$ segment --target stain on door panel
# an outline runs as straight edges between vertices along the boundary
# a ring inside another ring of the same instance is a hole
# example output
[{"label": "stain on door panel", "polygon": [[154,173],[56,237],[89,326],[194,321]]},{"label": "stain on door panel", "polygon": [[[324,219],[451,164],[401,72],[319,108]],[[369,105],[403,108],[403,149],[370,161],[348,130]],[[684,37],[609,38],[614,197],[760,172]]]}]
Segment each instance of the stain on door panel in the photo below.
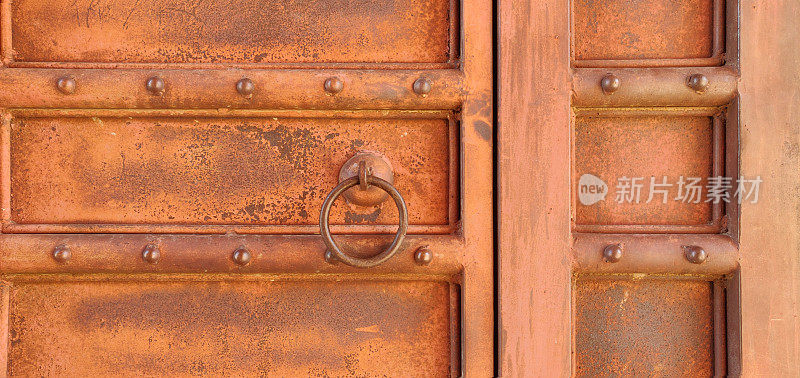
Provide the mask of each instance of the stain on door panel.
[{"label": "stain on door panel", "polygon": [[576,310],[575,314],[576,375],[584,377],[631,376],[651,375],[672,376],[713,376],[714,365],[712,282],[679,279],[675,280],[618,280],[611,278],[578,279],[575,286]]},{"label": "stain on door panel", "polygon": [[[297,118],[86,117],[66,118],[13,118],[11,126],[11,180],[12,202],[11,221],[16,224],[88,224],[291,225],[310,226],[309,232],[316,232],[320,206],[329,190],[337,184],[339,168],[354,154],[363,150],[380,152],[393,164],[398,189],[408,204],[410,225],[450,225],[455,187],[451,187],[452,123],[447,119],[365,119]],[[396,224],[397,212],[393,202],[387,201],[376,207],[362,208],[338,200],[330,218],[334,224]]]},{"label": "stain on door panel", "polygon": [[16,376],[97,376],[250,375],[256,372],[270,376],[448,376],[450,367],[450,291],[448,283],[427,281],[279,280],[275,281],[75,282],[19,283],[10,287],[9,350],[9,374]]},{"label": "stain on door panel", "polygon": [[574,54],[576,60],[664,59],[708,58],[712,56],[714,21],[714,0],[646,0],[642,1],[614,0],[597,1],[593,0],[574,0]]},{"label": "stain on door panel", "polygon": [[276,1],[233,0],[217,1],[157,0],[81,0],[68,2],[29,0],[13,2],[11,10],[13,44],[16,62],[167,63],[333,63],[337,62],[434,63],[448,62],[451,57],[451,3],[447,0],[424,1],[410,0],[365,1],[359,0],[310,1],[306,0]]},{"label": "stain on door panel", "polygon": [[[705,225],[712,222],[712,206],[705,194],[709,176],[713,176],[713,120],[709,117],[671,116],[637,116],[633,117],[577,117],[575,124],[575,166],[576,182],[581,175],[590,174],[599,178],[607,185],[607,194],[604,200],[588,205],[575,202],[577,225]],[[687,184],[698,180],[693,186]]]}]

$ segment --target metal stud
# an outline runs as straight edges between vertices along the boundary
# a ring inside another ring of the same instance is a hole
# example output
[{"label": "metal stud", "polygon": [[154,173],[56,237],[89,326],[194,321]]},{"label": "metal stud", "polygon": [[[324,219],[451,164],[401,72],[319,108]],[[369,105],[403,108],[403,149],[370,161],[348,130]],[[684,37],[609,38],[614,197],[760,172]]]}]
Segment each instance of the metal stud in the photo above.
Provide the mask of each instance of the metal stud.
[{"label": "metal stud", "polygon": [[148,244],[142,251],[142,259],[147,262],[151,264],[156,264],[160,258],[160,250],[157,245],[152,244]]},{"label": "metal stud", "polygon": [[65,94],[71,94],[75,92],[76,88],[76,80],[72,77],[62,77],[57,80],[56,84],[59,91]]},{"label": "metal stud", "polygon": [[232,260],[237,264],[241,266],[248,265],[251,260],[251,253],[244,247],[239,247],[233,252],[232,256]]},{"label": "metal stud", "polygon": [[250,98],[255,90],[255,86],[251,79],[247,78],[241,78],[236,84],[236,89],[240,95],[246,98]]},{"label": "metal stud", "polygon": [[70,250],[67,246],[63,245],[58,245],[54,250],[52,255],[55,260],[60,263],[64,263],[68,261],[71,257],[71,252]]},{"label": "metal stud", "polygon": [[691,245],[693,246],[683,246],[685,258],[690,262],[696,264],[700,264],[706,261],[707,257],[707,253],[702,247]]},{"label": "metal stud", "polygon": [[613,244],[606,246],[603,250],[603,259],[605,262],[614,263],[620,261],[623,255],[623,251],[620,244]]},{"label": "metal stud", "polygon": [[424,97],[431,92],[432,88],[432,84],[430,80],[426,78],[418,78],[413,84],[413,91],[417,94]]},{"label": "metal stud", "polygon": [[611,94],[615,92],[620,88],[621,84],[620,80],[614,75],[609,73],[601,79],[600,84],[602,91],[606,94]]},{"label": "metal stud", "polygon": [[343,83],[338,77],[332,77],[325,80],[324,85],[324,89],[328,94],[334,95],[340,93],[343,89]]},{"label": "metal stud", "polygon": [[415,262],[419,265],[429,265],[433,258],[433,254],[427,246],[424,246],[417,249],[414,254],[414,258]]},{"label": "metal stud", "polygon": [[337,264],[339,261],[333,254],[330,250],[326,250],[324,256],[325,261],[330,264]]},{"label": "metal stud", "polygon": [[705,75],[701,74],[693,74],[687,78],[687,86],[693,90],[698,93],[702,93],[706,91],[708,87],[709,83],[709,79]]},{"label": "metal stud", "polygon": [[151,94],[160,96],[164,93],[165,89],[165,83],[163,79],[157,76],[155,76],[148,79],[146,83],[146,88]]}]

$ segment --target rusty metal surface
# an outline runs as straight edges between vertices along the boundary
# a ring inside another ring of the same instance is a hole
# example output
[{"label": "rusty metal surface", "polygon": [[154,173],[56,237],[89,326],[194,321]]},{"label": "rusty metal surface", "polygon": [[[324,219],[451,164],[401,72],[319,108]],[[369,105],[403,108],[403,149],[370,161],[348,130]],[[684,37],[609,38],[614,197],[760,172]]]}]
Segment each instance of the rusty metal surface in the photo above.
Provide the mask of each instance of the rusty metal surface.
[{"label": "rusty metal surface", "polygon": [[[687,274],[720,275],[730,274],[739,268],[738,259],[738,246],[728,235],[674,234],[658,235],[614,234],[602,233],[575,233],[573,245],[574,261],[573,271],[583,273],[606,273],[610,274],[629,273],[658,274]],[[686,259],[684,246],[695,245],[702,247],[707,252],[707,259],[701,264],[694,264]],[[619,244],[623,255],[614,263],[605,261],[603,253],[606,246]]]},{"label": "rusty metal surface", "polygon": [[[283,274],[300,273],[350,273],[436,275],[450,277],[463,273],[466,258],[463,239],[449,235],[408,235],[397,255],[382,265],[364,271],[341,264],[330,264],[324,261],[325,244],[319,235],[202,235],[134,234],[5,234],[0,237],[0,266],[5,274],[93,273],[97,274],[162,273],[279,273]],[[336,241],[347,248],[347,254],[367,258],[380,252],[393,241],[391,235],[335,235]],[[413,254],[424,245],[434,255],[429,265],[421,266],[416,263]],[[156,245],[161,253],[157,264],[152,264],[143,259],[142,250],[149,245]],[[246,266],[236,265],[232,253],[243,246],[251,253],[251,259]],[[68,261],[61,263],[53,257],[58,246],[68,247],[71,255]]]},{"label": "rusty metal surface", "polygon": [[[674,200],[678,193],[677,182],[680,176],[702,178],[701,185],[705,185],[708,177],[713,176],[713,134],[712,119],[708,117],[677,115],[634,115],[627,117],[616,115],[606,117],[584,116],[575,119],[575,183],[582,174],[591,174],[603,180],[608,185],[608,194],[604,200],[589,206],[580,203],[575,195],[576,229],[581,230],[581,226],[626,226],[630,225],[647,226],[655,225],[672,226],[705,226],[713,222],[712,206],[702,198],[696,203]],[[641,178],[642,186],[638,204],[635,199],[617,201],[619,178]],[[663,195],[655,193],[651,202],[647,203],[649,197],[651,175],[660,183],[664,175],[673,186],[668,188],[667,201],[663,202]]]},{"label": "rusty metal surface", "polygon": [[[729,351],[727,328],[728,330],[727,312],[728,304],[726,300],[726,278],[713,281],[713,296],[712,301],[713,305],[714,345],[714,365],[715,376],[727,376],[728,368],[728,349]],[[739,340],[733,340],[730,350],[733,349]],[[738,308],[731,308],[733,313],[738,312]],[[737,359],[734,364],[738,363]]]},{"label": "rusty metal surface", "polygon": [[[406,70],[360,69],[355,70],[335,69],[312,70],[308,69],[176,69],[159,67],[152,69],[42,69],[23,68],[0,69],[0,102],[4,107],[88,108],[108,108],[251,109],[460,109],[464,96],[464,75],[461,70],[449,69]],[[166,86],[162,96],[153,96],[145,87],[146,80],[155,75],[163,79]],[[430,92],[424,97],[413,92],[414,82],[421,77],[428,78],[433,84]],[[74,78],[76,85],[74,93],[67,95],[58,90],[57,79],[66,76]],[[249,78],[255,85],[254,91],[248,99],[236,90],[236,83],[244,77]],[[343,90],[334,96],[324,90],[324,82],[331,77],[336,77],[343,82]]]},{"label": "rusty metal surface", "polygon": [[[451,203],[450,171],[450,123],[447,119],[361,118],[356,119],[269,117],[254,118],[162,117],[15,117],[11,122],[11,202],[10,221],[15,224],[14,232],[46,232],[56,230],[45,225],[59,225],[58,231],[93,232],[93,227],[68,228],[68,224],[173,225],[220,225],[309,226],[308,232],[317,232],[319,207],[327,194],[337,183],[339,169],[350,156],[361,150],[378,151],[391,161],[396,173],[396,186],[408,202],[410,224],[447,226],[455,220],[449,219]],[[395,225],[398,211],[390,200],[370,209],[337,201],[330,220],[333,224]]]},{"label": "rusty metal surface", "polygon": [[[198,334],[201,353],[168,355],[170,348],[160,348],[150,355],[127,353],[159,369],[154,375],[187,375],[187,363],[204,356],[210,376],[224,368],[229,375],[248,375],[264,369],[260,364],[237,365],[233,347],[212,354],[225,340],[212,337],[219,323],[231,339],[243,339],[242,351],[259,353],[256,358],[292,358],[337,341],[319,337],[320,327],[308,326],[364,315],[379,306],[378,316],[410,304],[421,311],[418,317],[398,313],[396,318],[423,328],[399,328],[384,345],[375,337],[368,349],[331,347],[339,359],[326,371],[318,364],[312,372],[334,376],[357,375],[491,376],[493,363],[493,174],[492,49],[492,1],[486,0],[420,2],[416,0],[396,0],[377,5],[363,2],[265,2],[240,1],[191,3],[198,8],[230,5],[223,13],[191,15],[222,18],[241,5],[245,13],[214,29],[194,29],[185,21],[173,36],[193,45],[178,54],[163,30],[176,32],[175,23],[147,30],[142,40],[130,44],[125,33],[139,33],[156,19],[172,22],[185,16],[169,18],[128,6],[134,24],[115,30],[117,10],[134,1],[115,2],[110,8],[91,7],[104,19],[84,28],[71,20],[51,25],[35,21],[56,19],[66,11],[21,15],[17,11],[46,3],[39,0],[1,1],[0,35],[4,68],[0,69],[0,106],[22,119],[49,118],[91,129],[86,120],[133,119],[134,127],[118,125],[116,132],[138,133],[140,119],[220,119],[218,127],[249,118],[272,128],[271,117],[338,120],[397,147],[399,153],[431,147],[419,155],[436,159],[446,155],[447,167],[430,168],[432,178],[448,175],[446,185],[409,188],[421,197],[447,198],[447,225],[412,225],[400,251],[390,261],[366,271],[323,261],[324,245],[313,224],[210,226],[201,223],[164,225],[156,230],[150,224],[104,225],[94,224],[6,225],[4,232],[54,232],[49,234],[0,234],[0,270],[20,291],[37,285],[41,310],[31,310],[30,320],[47,318],[66,332],[58,342],[78,346],[61,350],[44,338],[28,337],[27,341],[38,341],[69,367],[103,373],[99,358],[121,356],[80,346],[99,339],[81,339],[51,304],[83,300],[87,295],[130,296],[132,305],[117,307],[148,315],[141,296],[161,284],[134,282],[120,290],[113,286],[137,273],[150,272],[145,281],[169,282],[185,279],[189,306],[173,305],[165,314],[212,331]],[[343,233],[393,233],[397,225],[371,225],[367,219],[360,225],[331,227],[335,238],[348,246],[354,256],[369,257],[390,243],[391,235],[337,235]],[[305,324],[302,343],[291,343],[257,329],[234,329],[238,320],[215,321],[225,310],[249,322],[256,313]],[[259,309],[275,290],[265,290],[276,277],[305,280],[346,279],[352,283],[310,286],[280,293],[281,305],[300,304],[283,313]],[[2,206],[10,220],[12,162],[11,121],[7,117],[4,133]],[[249,32],[283,26],[283,32],[310,37],[297,43],[281,40],[283,49],[267,49],[263,42],[232,46],[231,38],[275,39],[280,37]],[[428,125],[415,130],[426,139],[414,146],[402,146],[398,128],[389,118]],[[274,6],[312,10],[293,12],[294,25],[281,24],[281,13],[269,15],[274,23],[247,24]],[[136,334],[146,322],[139,322],[102,347],[129,347],[150,338]],[[324,319],[315,303],[329,304],[332,297],[345,297],[351,301],[332,308],[342,316]],[[229,292],[209,290],[204,280],[249,281]],[[276,376],[310,375],[282,361],[272,365]],[[449,308],[444,321],[440,289],[449,287],[447,298],[452,306],[469,303],[468,312]],[[182,310],[203,305],[215,311],[213,315],[196,321]],[[425,203],[420,218],[440,218],[439,202]],[[434,280],[438,283],[379,285],[390,280]],[[55,260],[54,251],[59,245],[71,251],[69,259]],[[185,4],[189,1],[140,1],[144,9],[153,4]],[[362,35],[331,43],[316,38],[342,38],[368,28]],[[98,134],[86,133],[89,146],[100,147]],[[155,163],[165,165],[171,160],[148,150]],[[252,50],[265,50],[273,54],[257,62]],[[177,123],[153,129],[193,129],[193,123],[178,127]],[[227,297],[245,304],[219,309]],[[447,117],[445,145],[437,135]],[[331,171],[331,186],[318,188],[325,192],[335,185],[337,167]],[[417,260],[414,253],[424,247],[431,255]],[[266,155],[266,151],[248,152],[245,159]],[[226,235],[172,235],[176,233],[222,233]],[[11,354],[30,355],[29,362],[38,356],[18,349]],[[297,121],[297,129],[319,127],[319,123],[304,125]],[[50,1],[43,8],[72,6]],[[386,23],[363,21],[377,14]],[[110,153],[98,157],[122,164]],[[241,29],[230,30],[231,23],[246,23]],[[321,19],[314,11],[332,9]],[[375,119],[383,120],[370,129],[366,124]],[[78,40],[61,42],[72,32]],[[43,359],[44,368],[59,367]],[[86,168],[77,163],[72,173]],[[295,33],[303,25],[314,28]],[[108,50],[86,52],[99,46]],[[42,205],[39,215],[48,216]]]},{"label": "rusty metal surface", "polygon": [[584,377],[639,376],[714,376],[714,313],[712,301],[712,282],[687,279],[642,279],[626,280],[622,277],[612,278],[578,278],[575,282],[575,323],[576,375]]},{"label": "rusty metal surface", "polygon": [[741,363],[728,374],[747,376],[800,376],[800,252],[800,139],[800,108],[797,100],[800,96],[800,78],[797,74],[797,63],[800,59],[800,33],[783,31],[800,30],[800,3],[793,0],[775,0],[767,2],[741,0],[741,95],[739,99],[741,168],[739,174],[749,178],[759,176],[765,181],[758,203],[742,203],[739,236],[741,246],[741,270],[738,276],[736,306],[740,309],[732,333],[741,336],[741,343],[736,346],[732,360]]},{"label": "rusty metal surface", "polygon": [[446,63],[456,54],[451,49],[451,1],[394,0],[378,4],[367,1],[345,0],[319,2],[298,0],[273,2],[242,0],[203,2],[183,0],[80,0],[67,3],[41,0],[13,1],[11,6],[12,44],[16,62],[169,63],[331,63],[354,62],[409,63]]},{"label": "rusty metal surface", "polygon": [[498,21],[497,130],[497,214],[498,352],[499,377],[541,376],[546,377],[568,377],[572,375],[573,357],[571,274],[571,171],[570,142],[573,138],[570,105],[570,2],[561,0],[539,0],[533,1],[497,0]]},{"label": "rusty metal surface", "polygon": [[[361,164],[361,172],[359,176],[346,179],[330,192],[323,205],[320,216],[320,232],[328,248],[325,259],[332,263],[340,261],[354,267],[367,268],[379,265],[392,257],[399,249],[406,235],[408,226],[408,217],[406,204],[402,196],[391,183],[367,173],[365,165]],[[351,256],[342,251],[338,244],[333,240],[330,230],[329,217],[332,204],[341,194],[350,188],[361,185],[365,186],[372,185],[379,187],[390,194],[398,209],[398,229],[392,242],[384,251],[368,259],[364,259]]]},{"label": "rusty metal surface", "polygon": [[[502,376],[697,376],[724,375],[726,339],[715,335],[724,333],[724,313],[712,305],[711,281],[740,269],[736,240],[727,235],[703,235],[698,232],[728,232],[726,217],[715,223],[720,209],[703,204],[693,209],[657,209],[646,207],[591,219],[596,225],[581,224],[582,211],[574,192],[577,177],[585,167],[617,173],[626,168],[642,169],[647,177],[671,170],[695,169],[705,176],[716,173],[737,177],[738,154],[737,117],[716,118],[737,97],[736,45],[738,2],[719,0],[622,0],[524,1],[498,0],[498,186],[499,354]],[[753,318],[761,329],[791,332],[790,312],[785,312],[778,322],[767,321],[766,311]],[[758,23],[758,46],[782,44],[787,38],[775,38],[786,26],[771,27]],[[699,245],[709,254],[701,265],[687,261],[682,246]],[[656,276],[683,274],[705,282],[650,284]],[[623,251],[618,262],[603,262],[603,248],[620,243]],[[686,84],[692,74],[705,74],[709,84],[701,94]],[[583,135],[584,152],[573,144],[572,157],[564,150],[582,136],[569,133],[596,128],[604,132]],[[746,1],[748,11],[773,14],[772,3],[766,8],[754,1]],[[579,272],[576,290],[570,293],[565,277]],[[770,88],[786,88],[786,77],[770,81]],[[651,224],[668,219],[673,224],[681,218],[695,225]],[[608,276],[608,284],[584,278],[589,275]],[[766,335],[754,356],[766,356]],[[648,223],[637,226],[626,224],[628,215]],[[591,118],[617,118],[616,124],[604,124]],[[765,287],[760,277],[751,277],[754,286]],[[602,225],[613,217],[620,226]],[[776,303],[775,293],[761,302]],[[617,76],[619,87],[612,78],[603,82],[605,75]],[[726,54],[725,23],[730,37]],[[760,76],[756,88],[767,88]],[[787,365],[773,357],[769,363]],[[737,216],[736,211],[726,211],[725,216]],[[571,80],[572,93],[564,94]],[[563,255],[572,246],[574,255]]]},{"label": "rusty metal surface", "polygon": [[[461,342],[463,346],[463,377],[485,377],[494,375],[495,342],[494,267],[494,223],[495,154],[493,149],[495,136],[494,103],[494,68],[493,49],[489,48],[494,42],[494,2],[490,0],[467,0],[458,2],[462,30],[461,39],[462,56],[461,67],[463,71],[465,95],[460,116],[460,166],[462,170],[460,182],[460,232],[464,239],[463,256],[464,261],[463,284],[460,291],[463,305]],[[436,91],[436,84],[433,79],[433,89],[427,96]]]},{"label": "rusty metal surface", "polygon": [[598,1],[594,0],[574,0],[573,5],[573,56],[577,63],[584,59],[594,64],[610,60],[628,60],[648,59],[657,66],[659,59],[672,62],[680,59],[717,58],[722,45],[721,40],[723,25],[716,25],[721,19],[721,1],[713,0],[690,0],[680,1],[658,0],[645,0],[634,2],[623,0]]},{"label": "rusty metal surface", "polygon": [[[618,107],[677,106],[719,106],[728,104],[736,97],[738,76],[737,72],[728,67],[694,67],[690,68],[575,68],[571,87],[574,93],[573,106],[590,107]],[[708,86],[703,93],[697,93],[687,85],[687,79],[694,74],[702,74],[708,78]],[[604,93],[600,84],[603,77],[611,72],[620,82],[619,88],[611,95]]]},{"label": "rusty metal surface", "polygon": [[130,376],[251,375],[255,373],[273,376],[448,376],[451,369],[450,308],[450,285],[445,282],[322,280],[267,280],[261,281],[142,282],[138,281],[87,282],[11,283],[9,298],[9,376],[92,376],[103,375]]}]

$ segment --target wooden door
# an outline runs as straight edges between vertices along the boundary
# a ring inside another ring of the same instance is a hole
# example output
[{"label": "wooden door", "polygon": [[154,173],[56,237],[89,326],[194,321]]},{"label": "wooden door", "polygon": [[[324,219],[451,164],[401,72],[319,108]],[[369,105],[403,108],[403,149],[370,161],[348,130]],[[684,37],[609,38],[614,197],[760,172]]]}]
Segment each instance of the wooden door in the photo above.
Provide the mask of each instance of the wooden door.
[{"label": "wooden door", "polygon": [[182,0],[3,1],[0,16],[2,140],[0,166],[2,313],[0,317],[0,359],[8,376],[189,376],[489,376],[493,368],[492,56],[492,2],[485,0],[310,1]]},{"label": "wooden door", "polygon": [[[498,10],[498,336],[498,374],[505,376],[794,376],[798,375],[798,261],[797,188],[798,146],[796,48],[797,5],[790,1],[711,0],[499,1]],[[760,183],[758,199],[737,192],[740,183],[750,188]],[[698,183],[700,199],[685,200],[689,181]]]}]

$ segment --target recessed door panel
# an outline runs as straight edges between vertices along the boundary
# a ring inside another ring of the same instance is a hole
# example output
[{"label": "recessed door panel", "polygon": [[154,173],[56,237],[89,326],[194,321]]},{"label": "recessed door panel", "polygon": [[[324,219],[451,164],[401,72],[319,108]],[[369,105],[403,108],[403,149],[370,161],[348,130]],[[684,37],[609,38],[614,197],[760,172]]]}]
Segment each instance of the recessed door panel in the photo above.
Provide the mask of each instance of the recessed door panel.
[{"label": "recessed door panel", "polygon": [[[714,175],[714,121],[711,117],[697,116],[655,116],[611,116],[605,117],[585,116],[577,117],[575,123],[575,170],[576,194],[575,198],[576,226],[595,229],[608,226],[608,230],[622,226],[690,226],[705,227],[715,222],[712,203],[706,195],[709,178]],[[591,185],[595,185],[606,194],[596,202],[584,200]],[[597,182],[581,178],[584,174],[600,178]]]},{"label": "recessed door panel", "polygon": [[13,376],[221,376],[248,376],[256,372],[270,376],[330,376],[369,375],[443,377],[449,376],[452,350],[450,323],[452,319],[451,286],[445,282],[424,281],[278,280],[274,281],[67,282],[21,283],[6,288],[9,294],[8,330],[9,344],[8,373]]},{"label": "recessed door panel", "polygon": [[316,63],[447,63],[455,55],[450,42],[454,40],[454,8],[450,0],[423,1],[415,0],[395,0],[384,2],[344,0],[326,1],[272,1],[232,0],[203,2],[182,0],[82,0],[68,2],[30,0],[12,2],[10,12],[11,29],[16,62],[123,63]]},{"label": "recessed door panel", "polygon": [[574,12],[574,60],[579,61],[590,61],[590,65],[599,66],[606,62],[625,60],[649,60],[654,63],[658,59],[701,59],[714,57],[718,52],[720,42],[716,36],[717,30],[723,28],[715,12],[721,12],[721,1],[711,0],[649,0],[632,2],[625,0],[596,1],[592,0],[573,0]]},{"label": "recessed door panel", "polygon": [[[11,122],[11,210],[10,229],[18,232],[32,229],[58,231],[70,231],[69,224],[218,226],[223,225],[262,226],[261,232],[268,226],[293,226],[300,232],[317,232],[319,210],[326,195],[338,183],[340,167],[353,155],[361,151],[373,151],[383,155],[392,164],[397,189],[403,195],[409,210],[409,221],[418,231],[447,232],[452,223],[455,195],[454,180],[453,121],[444,113],[425,118],[384,118],[254,117],[250,118],[122,116],[42,117],[14,117]],[[391,200],[374,207],[355,206],[342,200],[336,202],[331,218],[332,224],[391,225],[397,222],[397,209]]]},{"label": "recessed door panel", "polygon": [[680,279],[674,280],[622,280],[610,278],[576,279],[575,286],[575,324],[576,376],[588,377],[660,375],[665,376],[714,376],[714,342],[712,282]]}]

